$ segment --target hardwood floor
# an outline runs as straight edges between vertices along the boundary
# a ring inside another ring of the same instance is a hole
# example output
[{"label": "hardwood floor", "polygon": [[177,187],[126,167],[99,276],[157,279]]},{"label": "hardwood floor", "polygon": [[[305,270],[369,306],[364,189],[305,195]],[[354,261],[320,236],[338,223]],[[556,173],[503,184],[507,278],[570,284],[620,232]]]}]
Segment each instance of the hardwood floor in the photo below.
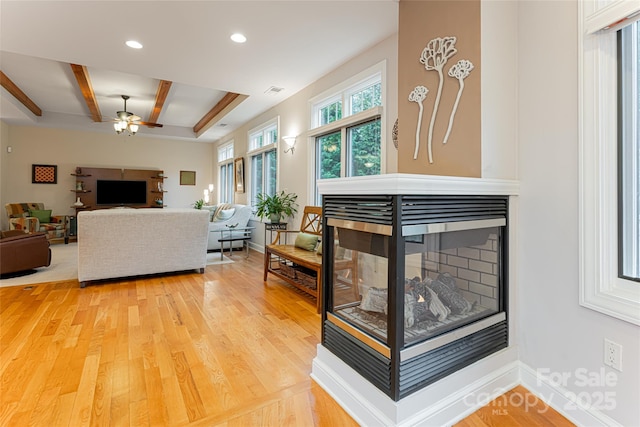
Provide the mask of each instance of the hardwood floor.
[{"label": "hardwood floor", "polygon": [[[94,284],[81,289],[76,281],[55,282],[36,285],[0,288],[0,426],[70,426],[99,425],[122,426],[353,426],[357,425],[330,396],[310,379],[311,363],[320,339],[320,320],[312,300],[276,279],[270,279],[266,287],[262,281],[262,254],[253,252],[248,260],[238,253],[233,264],[207,266],[204,274],[185,273]],[[459,424],[463,426],[506,425],[502,424]]]},{"label": "hardwood floor", "polygon": [[344,411],[308,377],[320,337],[319,318],[313,302],[284,286],[262,284],[262,254],[254,253],[248,261],[242,254],[234,254],[235,263],[207,267],[204,274],[180,274],[97,284],[82,289],[73,281],[0,289],[0,362],[1,388],[0,424],[4,426],[161,425],[231,426],[236,425],[356,425]]},{"label": "hardwood floor", "polygon": [[543,427],[547,426],[560,427],[566,427],[575,426],[569,420],[551,408],[522,386],[518,386],[489,403],[461,421],[453,427],[494,427],[535,426]]}]

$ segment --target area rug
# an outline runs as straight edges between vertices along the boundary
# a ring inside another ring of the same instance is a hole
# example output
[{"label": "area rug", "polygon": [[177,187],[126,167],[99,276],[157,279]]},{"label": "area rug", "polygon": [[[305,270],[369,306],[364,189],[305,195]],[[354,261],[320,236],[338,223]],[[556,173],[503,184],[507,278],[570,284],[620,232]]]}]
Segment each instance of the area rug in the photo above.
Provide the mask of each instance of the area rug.
[{"label": "area rug", "polygon": [[[77,243],[73,242],[68,244],[53,244],[50,246],[52,254],[52,259],[50,267],[42,267],[25,272],[5,276],[0,279],[0,287],[18,286],[48,282],[70,280],[77,280],[78,275],[77,266]],[[219,252],[207,253],[207,265],[218,265],[234,263],[235,261],[225,255],[221,261]]]}]

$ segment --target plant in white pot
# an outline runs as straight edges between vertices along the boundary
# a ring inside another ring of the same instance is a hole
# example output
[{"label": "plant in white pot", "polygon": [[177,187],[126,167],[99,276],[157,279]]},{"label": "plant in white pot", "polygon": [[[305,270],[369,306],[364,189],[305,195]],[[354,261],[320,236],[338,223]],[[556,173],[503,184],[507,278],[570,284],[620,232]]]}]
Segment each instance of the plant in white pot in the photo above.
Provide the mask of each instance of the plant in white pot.
[{"label": "plant in white pot", "polygon": [[273,223],[281,222],[280,221],[282,217],[292,217],[297,211],[298,205],[296,201],[298,196],[294,193],[287,193],[284,191],[270,195],[263,193],[257,194],[256,215],[262,219],[267,218]]}]

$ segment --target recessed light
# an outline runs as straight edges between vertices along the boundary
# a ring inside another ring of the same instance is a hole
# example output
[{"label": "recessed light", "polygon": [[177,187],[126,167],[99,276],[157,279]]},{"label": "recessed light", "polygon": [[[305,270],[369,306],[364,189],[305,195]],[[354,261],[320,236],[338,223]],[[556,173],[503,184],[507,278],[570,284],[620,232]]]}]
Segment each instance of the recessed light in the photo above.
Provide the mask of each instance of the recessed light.
[{"label": "recessed light", "polygon": [[126,41],[126,45],[129,47],[136,49],[140,49],[144,46],[142,44],[134,40],[128,40],[130,41]]},{"label": "recessed light", "polygon": [[239,33],[235,33],[230,36],[231,40],[237,43],[242,43],[246,42],[247,39],[246,38],[243,34]]}]

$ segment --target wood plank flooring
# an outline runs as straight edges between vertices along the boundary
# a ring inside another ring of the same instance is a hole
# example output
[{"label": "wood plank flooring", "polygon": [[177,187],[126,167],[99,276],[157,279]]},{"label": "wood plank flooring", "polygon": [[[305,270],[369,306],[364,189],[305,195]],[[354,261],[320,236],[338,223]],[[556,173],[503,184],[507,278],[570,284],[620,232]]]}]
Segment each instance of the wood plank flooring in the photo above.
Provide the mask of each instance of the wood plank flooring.
[{"label": "wood plank flooring", "polygon": [[[0,288],[0,426],[255,426],[353,426],[357,425],[330,396],[310,379],[311,364],[320,338],[320,320],[312,300],[276,279],[270,278],[266,287],[262,281],[262,254],[253,252],[248,260],[241,254],[234,254],[235,263],[207,266],[204,274],[186,273],[104,282],[80,289],[77,281],[54,282],[35,285]],[[459,425],[505,425],[476,423]]]},{"label": "wood plank flooring", "polygon": [[461,421],[453,427],[495,427],[532,426],[543,427],[547,426],[560,427],[570,427],[575,425],[551,408],[522,386],[518,386],[489,403]]}]

